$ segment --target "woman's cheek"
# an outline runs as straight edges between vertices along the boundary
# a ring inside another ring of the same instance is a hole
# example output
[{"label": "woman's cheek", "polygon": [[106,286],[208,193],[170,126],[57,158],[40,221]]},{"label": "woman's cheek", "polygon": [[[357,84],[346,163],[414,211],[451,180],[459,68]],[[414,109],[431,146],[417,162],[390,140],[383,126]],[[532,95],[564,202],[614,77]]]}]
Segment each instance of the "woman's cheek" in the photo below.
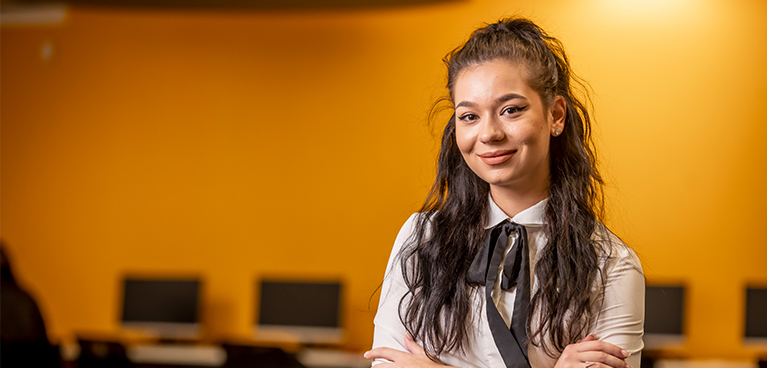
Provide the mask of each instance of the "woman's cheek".
[{"label": "woman's cheek", "polygon": [[474,145],[476,139],[476,135],[472,129],[466,128],[456,128],[456,143],[460,151],[465,154],[471,153],[473,151]]}]

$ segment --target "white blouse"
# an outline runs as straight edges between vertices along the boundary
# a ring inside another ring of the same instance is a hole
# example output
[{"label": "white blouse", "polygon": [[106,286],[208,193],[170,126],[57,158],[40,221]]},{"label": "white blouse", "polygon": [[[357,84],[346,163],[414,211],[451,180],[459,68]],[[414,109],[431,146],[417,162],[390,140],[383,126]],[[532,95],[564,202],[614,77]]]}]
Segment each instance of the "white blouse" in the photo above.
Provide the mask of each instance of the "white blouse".
[{"label": "white blouse", "polygon": [[[642,341],[644,317],[644,279],[639,261],[635,253],[612,234],[608,234],[612,250],[610,255],[601,260],[607,273],[603,303],[595,303],[594,318],[588,332],[596,335],[598,339],[614,344],[631,353],[626,362],[634,368],[640,367],[640,354],[643,347]],[[414,214],[406,221],[395,240],[384,278],[378,310],[374,321],[375,327],[373,348],[386,347],[407,351],[404,344],[405,328],[400,320],[398,309],[400,301],[407,291],[402,275],[398,254],[415,230],[418,214]],[[472,306],[472,324],[478,327],[470,334],[466,351],[445,353],[438,357],[445,364],[458,367],[483,367],[494,368],[506,366],[496,346],[487,321],[483,292],[473,293]],[[543,231],[546,199],[512,217],[511,221],[525,226],[527,230],[531,264],[530,270],[534,290],[537,285],[534,275],[535,260],[547,241]],[[506,291],[500,290],[500,276],[493,292],[494,303],[508,325],[513,312],[516,287]],[[528,349],[529,360],[533,368],[554,366],[558,357],[548,356],[542,348],[529,344]],[[509,218],[490,198],[488,229]],[[507,245],[507,253],[516,239],[513,235]]]}]

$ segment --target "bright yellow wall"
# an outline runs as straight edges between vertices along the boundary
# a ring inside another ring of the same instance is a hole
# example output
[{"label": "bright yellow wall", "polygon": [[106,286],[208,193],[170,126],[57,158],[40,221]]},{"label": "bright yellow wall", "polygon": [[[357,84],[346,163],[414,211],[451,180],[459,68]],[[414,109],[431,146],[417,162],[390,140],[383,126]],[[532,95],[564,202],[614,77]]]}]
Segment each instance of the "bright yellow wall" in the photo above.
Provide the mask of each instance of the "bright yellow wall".
[{"label": "bright yellow wall", "polygon": [[[610,226],[641,254],[649,281],[684,281],[690,286],[689,341],[683,353],[699,357],[747,358],[757,351],[740,345],[743,287],[747,281],[767,282],[765,219],[767,170],[767,123],[762,112],[767,93],[767,3],[759,0],[615,1],[602,0],[514,2],[506,0],[480,0],[391,9],[289,12],[220,12],[118,11],[72,8],[64,25],[1,28],[1,226],[18,274],[39,299],[54,339],[70,339],[80,331],[116,331],[120,276],[125,272],[202,275],[207,283],[205,320],[211,337],[248,336],[253,318],[253,280],[264,274],[341,277],[347,282],[346,323],[351,326],[349,348],[364,349],[370,345],[376,297],[368,300],[380,282],[391,244],[401,223],[418,207],[431,181],[435,144],[425,120],[430,103],[444,92],[441,57],[483,22],[514,13],[531,17],[566,43],[576,69],[594,88],[602,163],[609,179]],[[39,55],[44,44],[54,48],[48,61]]]}]

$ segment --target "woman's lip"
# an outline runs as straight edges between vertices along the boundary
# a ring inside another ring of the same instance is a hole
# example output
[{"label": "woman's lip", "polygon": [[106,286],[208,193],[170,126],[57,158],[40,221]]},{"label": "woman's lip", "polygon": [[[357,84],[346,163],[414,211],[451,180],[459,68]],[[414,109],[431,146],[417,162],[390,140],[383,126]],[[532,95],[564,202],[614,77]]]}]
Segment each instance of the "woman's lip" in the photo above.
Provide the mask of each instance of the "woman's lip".
[{"label": "woman's lip", "polygon": [[496,150],[498,151],[486,152],[478,155],[479,158],[485,163],[489,165],[497,165],[503,163],[512,157],[516,152],[516,150]]}]

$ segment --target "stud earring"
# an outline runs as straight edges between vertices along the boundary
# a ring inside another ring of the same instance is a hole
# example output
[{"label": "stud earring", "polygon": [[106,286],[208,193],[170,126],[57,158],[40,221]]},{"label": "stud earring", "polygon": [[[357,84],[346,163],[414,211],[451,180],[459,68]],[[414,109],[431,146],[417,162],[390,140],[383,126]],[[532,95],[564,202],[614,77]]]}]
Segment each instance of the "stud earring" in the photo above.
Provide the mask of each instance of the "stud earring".
[{"label": "stud earring", "polygon": [[561,133],[562,132],[558,129],[557,128],[554,132],[554,135],[555,137],[560,135]]}]

